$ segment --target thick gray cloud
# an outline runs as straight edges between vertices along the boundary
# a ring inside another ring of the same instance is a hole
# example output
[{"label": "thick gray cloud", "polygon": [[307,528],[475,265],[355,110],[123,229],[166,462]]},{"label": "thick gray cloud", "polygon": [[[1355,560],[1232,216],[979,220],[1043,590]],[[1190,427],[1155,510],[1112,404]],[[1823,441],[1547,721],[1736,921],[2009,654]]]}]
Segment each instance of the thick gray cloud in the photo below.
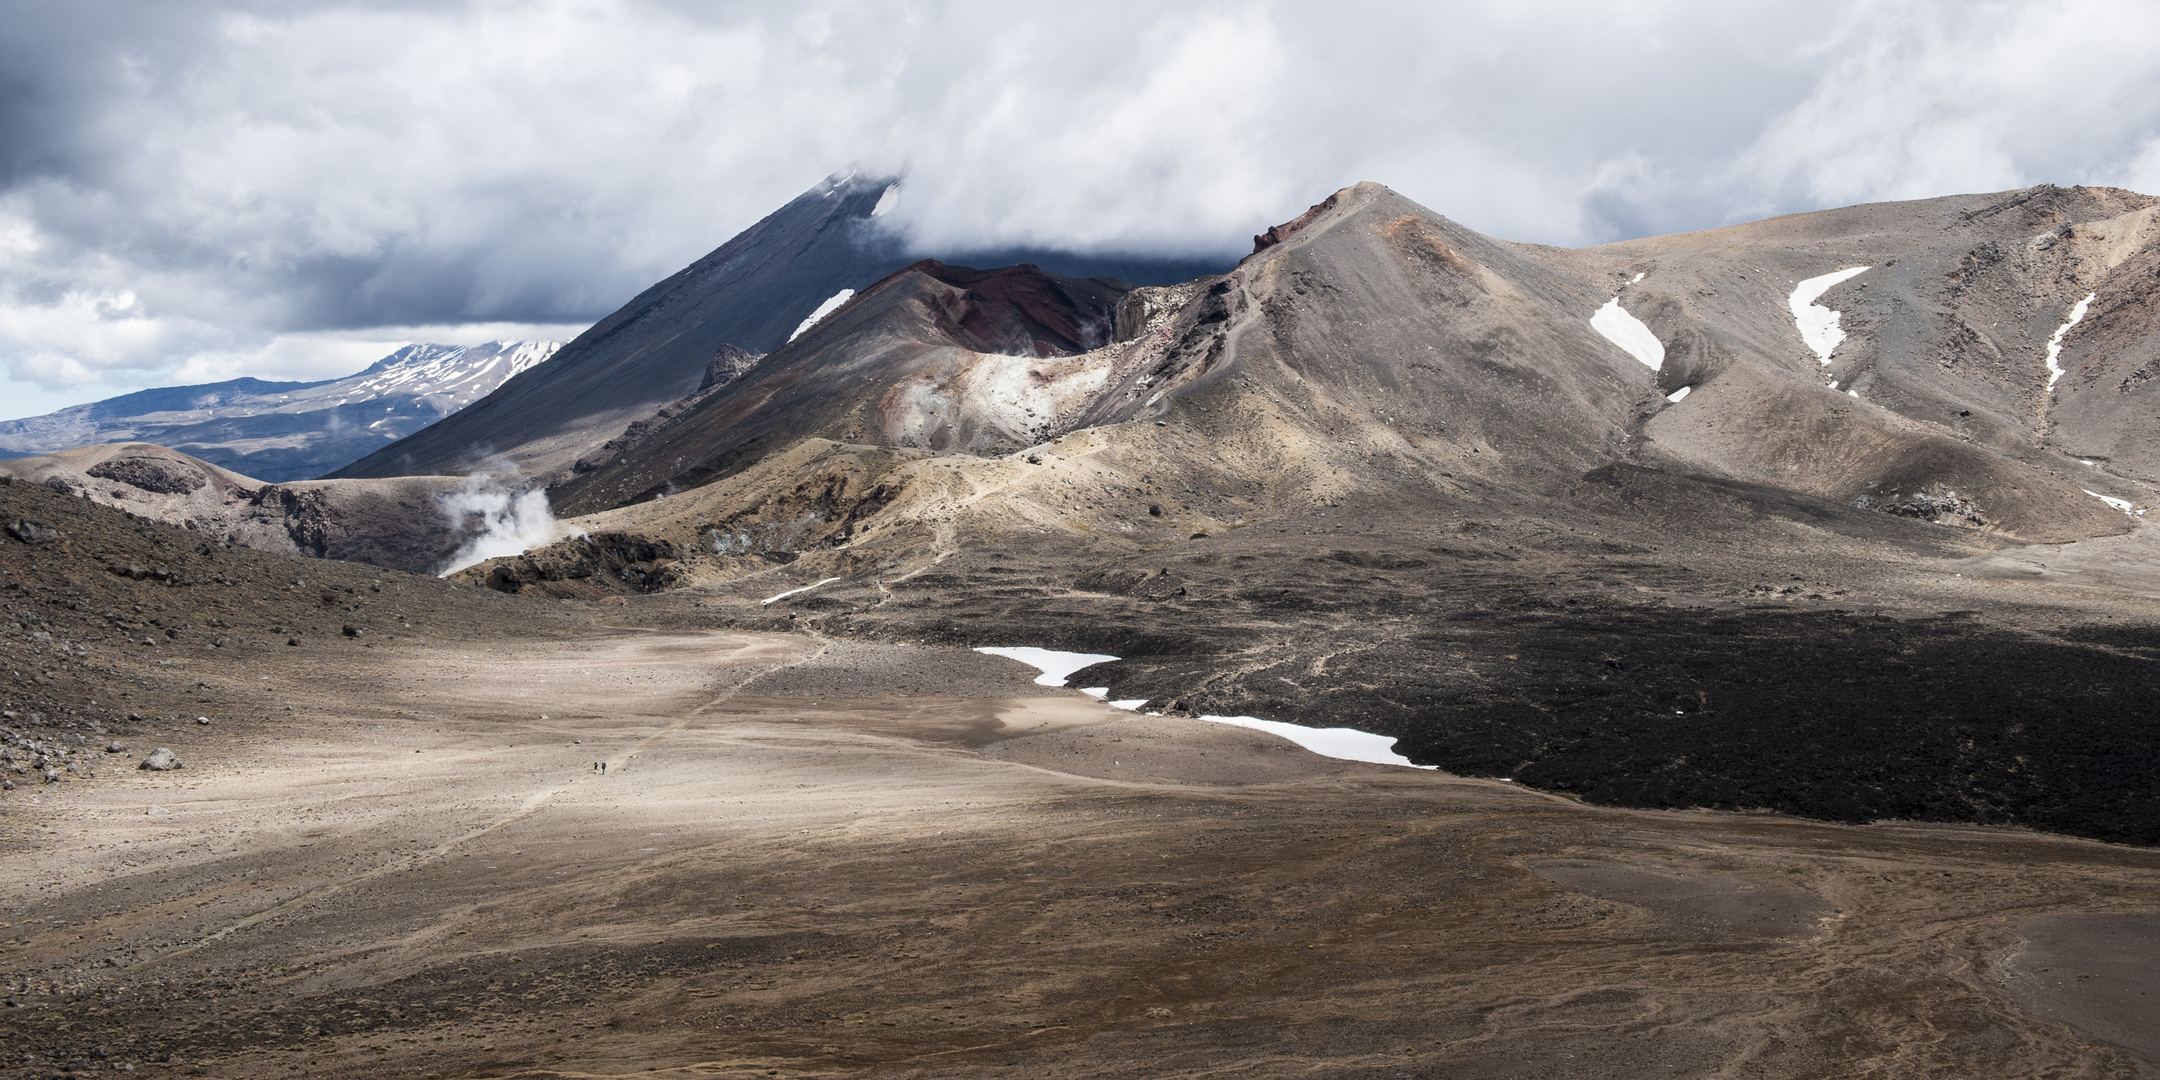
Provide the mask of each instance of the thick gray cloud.
[{"label": "thick gray cloud", "polygon": [[1825,206],[2053,182],[2160,188],[2160,18],[2147,2],[1742,4],[1690,0],[1459,4],[1240,3],[1048,5],[818,2],[707,4],[653,0],[476,0],[467,4],[155,1],[88,5],[18,0],[0,10],[0,415],[20,415],[160,381],[341,375],[411,337],[565,336],[834,171],[853,163],[908,175],[893,222],[927,251],[1043,246],[1102,252],[1234,256],[1254,232],[1353,180],[1376,179],[1474,227],[1508,238],[1577,245]]}]

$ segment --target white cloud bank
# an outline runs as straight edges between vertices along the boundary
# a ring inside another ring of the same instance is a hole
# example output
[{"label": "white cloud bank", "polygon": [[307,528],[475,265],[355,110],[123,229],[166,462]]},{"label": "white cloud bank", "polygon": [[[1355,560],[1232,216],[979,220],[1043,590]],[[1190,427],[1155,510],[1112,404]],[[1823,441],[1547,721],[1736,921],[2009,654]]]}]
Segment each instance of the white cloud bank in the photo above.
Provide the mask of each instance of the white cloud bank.
[{"label": "white cloud bank", "polygon": [[2160,188],[2160,8],[2110,0],[1734,5],[1703,0],[1486,5],[1221,3],[1017,7],[985,3],[758,2],[696,6],[660,0],[479,0],[431,5],[162,0],[94,5],[9,4],[0,56],[0,336],[0,393],[15,416],[29,393],[61,396],[217,374],[328,378],[366,362],[355,341],[400,341],[390,328],[432,326],[448,340],[566,336],[848,163],[908,172],[907,192],[882,218],[933,252],[1029,245],[1107,252],[1236,255],[1251,235],[1352,180],[1376,179],[1476,228],[1510,238],[1576,245],[1837,204],[2054,182]]}]

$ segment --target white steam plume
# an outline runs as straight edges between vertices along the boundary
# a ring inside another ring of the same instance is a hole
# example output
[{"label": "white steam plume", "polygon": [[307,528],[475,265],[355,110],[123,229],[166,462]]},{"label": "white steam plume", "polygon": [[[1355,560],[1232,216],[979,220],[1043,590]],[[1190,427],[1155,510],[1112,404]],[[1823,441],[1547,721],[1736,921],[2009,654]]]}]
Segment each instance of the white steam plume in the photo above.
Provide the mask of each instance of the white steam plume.
[{"label": "white steam plume", "polygon": [[476,473],[468,477],[461,489],[438,497],[438,503],[449,520],[453,533],[467,537],[438,574],[444,577],[491,558],[518,555],[553,541],[558,527],[544,490],[536,487],[517,494],[497,481],[490,473]]}]

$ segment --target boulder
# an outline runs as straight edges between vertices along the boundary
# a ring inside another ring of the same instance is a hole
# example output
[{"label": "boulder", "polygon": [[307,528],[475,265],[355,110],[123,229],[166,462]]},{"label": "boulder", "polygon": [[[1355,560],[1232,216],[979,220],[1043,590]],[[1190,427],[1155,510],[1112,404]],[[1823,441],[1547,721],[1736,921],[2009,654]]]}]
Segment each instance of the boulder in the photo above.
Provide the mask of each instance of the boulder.
[{"label": "boulder", "polygon": [[45,522],[31,519],[17,518],[7,522],[5,530],[8,535],[24,543],[34,545],[45,543],[58,538],[58,531]]},{"label": "boulder", "polygon": [[169,771],[183,768],[183,763],[169,748],[159,747],[143,759],[138,765],[139,769],[154,771]]}]

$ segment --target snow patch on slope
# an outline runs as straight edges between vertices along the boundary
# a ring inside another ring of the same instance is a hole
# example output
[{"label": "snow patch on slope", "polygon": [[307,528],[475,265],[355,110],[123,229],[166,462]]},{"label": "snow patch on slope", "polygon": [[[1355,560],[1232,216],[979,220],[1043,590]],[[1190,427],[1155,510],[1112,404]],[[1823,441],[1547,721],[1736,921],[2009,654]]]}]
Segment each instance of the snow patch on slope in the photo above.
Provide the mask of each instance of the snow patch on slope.
[{"label": "snow patch on slope", "polygon": [[761,600],[761,606],[768,605],[791,596],[810,591],[830,583],[841,580],[841,577],[829,577],[809,585],[789,590]]},{"label": "snow patch on slope", "polygon": [[2135,516],[2134,505],[2128,500],[2112,497],[2087,489],[2082,489],[2085,493],[2101,500],[2110,506],[2126,514]]},{"label": "snow patch on slope", "polygon": [[1665,353],[1663,345],[1648,327],[1621,306],[1616,296],[1597,311],[1590,319],[1590,325],[1608,340],[1654,371],[1661,368]]},{"label": "snow patch on slope", "polygon": [[1840,325],[1841,312],[1814,303],[1829,289],[1872,268],[1868,266],[1858,266],[1803,280],[1798,283],[1789,298],[1788,306],[1804,341],[1825,366],[1829,364],[1834,350],[1846,336]]},{"label": "snow patch on slope", "polygon": [[853,297],[855,289],[842,289],[822,303],[807,317],[802,321],[789,337],[790,342],[814,326]]},{"label": "snow patch on slope", "polygon": [[2075,305],[2063,323],[2055,330],[2048,343],[2046,351],[2046,367],[2049,373],[2048,388],[2051,392],[2065,372],[2059,365],[2059,358],[2064,339],[2069,331],[2080,322],[2097,296],[2096,292],[2089,294]]}]

